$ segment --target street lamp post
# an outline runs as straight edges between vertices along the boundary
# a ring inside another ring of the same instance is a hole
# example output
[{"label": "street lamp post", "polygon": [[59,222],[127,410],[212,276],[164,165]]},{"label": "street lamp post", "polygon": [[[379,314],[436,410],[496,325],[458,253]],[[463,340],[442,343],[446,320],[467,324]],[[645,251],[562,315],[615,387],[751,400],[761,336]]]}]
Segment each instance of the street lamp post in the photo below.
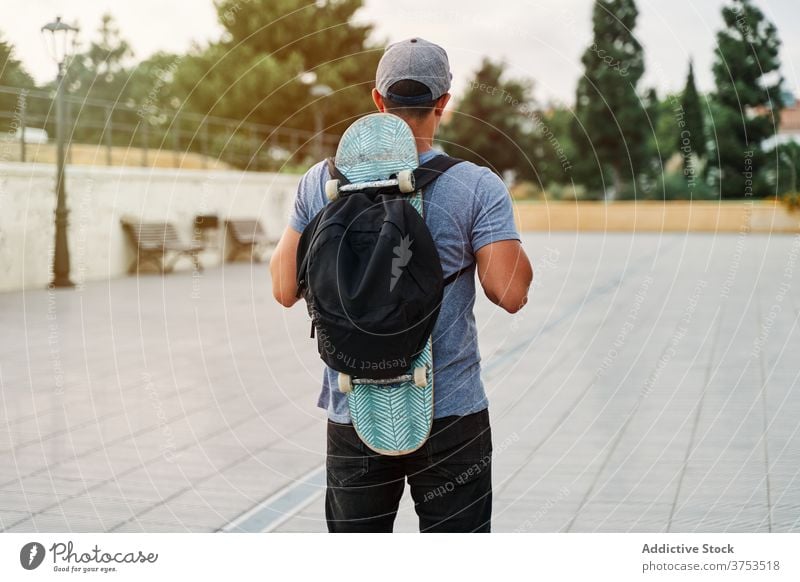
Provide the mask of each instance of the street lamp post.
[{"label": "street lamp post", "polygon": [[[324,155],[324,111],[321,103],[314,108],[315,134],[315,159],[320,160]],[[315,73],[310,71],[300,76],[301,82],[310,87],[309,91],[311,96],[320,99],[332,94],[333,90],[327,85],[316,83],[317,77]]]},{"label": "street lamp post", "polygon": [[[323,159],[324,153],[324,114],[323,105],[321,104],[315,108],[315,114],[316,150],[315,152],[317,160]],[[317,98],[325,97],[333,93],[332,89],[326,85],[314,85],[311,89],[311,95]]]},{"label": "street lamp post", "polygon": [[74,285],[70,279],[70,263],[67,234],[68,212],[66,201],[65,176],[65,134],[66,130],[64,94],[65,64],[71,44],[72,36],[79,30],[61,21],[61,17],[57,17],[55,21],[47,24],[41,29],[46,39],[50,41],[51,53],[58,67],[56,95],[57,154],[56,163],[56,198],[53,276],[50,286],[57,287],[73,287]]}]

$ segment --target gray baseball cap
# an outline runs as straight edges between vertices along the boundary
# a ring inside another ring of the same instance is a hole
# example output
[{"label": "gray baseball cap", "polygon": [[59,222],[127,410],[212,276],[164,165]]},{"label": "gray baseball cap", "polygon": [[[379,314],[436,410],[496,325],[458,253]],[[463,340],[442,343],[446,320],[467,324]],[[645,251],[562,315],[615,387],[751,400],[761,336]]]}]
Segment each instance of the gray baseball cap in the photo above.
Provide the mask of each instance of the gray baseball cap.
[{"label": "gray baseball cap", "polygon": [[[452,78],[446,51],[440,46],[420,38],[410,38],[388,46],[379,63],[376,74],[376,89],[382,96],[390,98],[394,102],[406,105],[415,105],[437,99],[449,91]],[[430,91],[430,96],[426,95],[409,97],[392,94],[389,88],[395,83],[402,80],[412,80],[424,84]]]}]

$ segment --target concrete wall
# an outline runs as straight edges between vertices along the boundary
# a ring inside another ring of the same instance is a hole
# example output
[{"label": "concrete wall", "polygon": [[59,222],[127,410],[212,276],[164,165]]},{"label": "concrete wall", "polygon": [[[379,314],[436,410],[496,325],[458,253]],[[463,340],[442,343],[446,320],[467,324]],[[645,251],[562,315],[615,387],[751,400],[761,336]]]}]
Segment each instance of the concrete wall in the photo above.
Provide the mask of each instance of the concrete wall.
[{"label": "concrete wall", "polygon": [[[77,284],[125,275],[135,252],[122,230],[119,219],[124,216],[146,220],[172,221],[186,240],[196,237],[194,219],[197,214],[217,214],[220,218],[259,217],[270,236],[278,237],[283,228],[300,176],[265,173],[120,167],[69,166],[67,176],[69,235],[72,279]],[[789,213],[778,202],[718,202],[663,202],[520,202],[516,204],[518,222],[523,230],[684,231],[739,232],[746,229],[755,232],[800,232],[800,213]],[[0,163],[0,291],[45,287],[50,280],[54,227],[54,166],[47,164]],[[205,266],[217,265],[226,250],[218,248],[204,253],[201,258]],[[176,266],[177,270],[192,268],[191,262],[183,257]]]},{"label": "concrete wall", "polygon": [[[284,227],[289,205],[296,190],[299,176],[248,172],[156,169],[147,168],[70,166],[67,170],[67,187],[69,214],[69,239],[72,279],[75,284],[125,275],[135,252],[120,227],[120,217],[127,216],[149,220],[172,220],[186,241],[194,237],[194,217],[199,214],[218,214],[221,219],[232,217],[259,217],[270,236],[278,236]],[[55,185],[54,166],[47,164],[0,163],[0,291],[27,288],[44,288],[50,280],[54,231]],[[202,254],[203,265],[210,266],[220,263],[220,249]],[[191,262],[183,257],[176,265],[176,270],[192,268]]]},{"label": "concrete wall", "polygon": [[780,202],[744,200],[728,202],[694,201],[670,201],[666,202],[646,201],[621,201],[608,204],[603,202],[517,202],[516,209],[518,222],[522,230],[545,231],[629,231],[649,232],[670,231],[739,232],[745,229],[754,232],[800,232],[800,212],[790,213]]}]

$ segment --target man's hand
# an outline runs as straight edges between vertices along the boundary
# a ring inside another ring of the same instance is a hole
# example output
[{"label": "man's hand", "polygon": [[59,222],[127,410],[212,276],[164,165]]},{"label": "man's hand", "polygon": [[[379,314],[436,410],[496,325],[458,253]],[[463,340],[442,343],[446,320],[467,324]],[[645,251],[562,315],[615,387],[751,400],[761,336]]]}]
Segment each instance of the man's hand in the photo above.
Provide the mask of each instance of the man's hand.
[{"label": "man's hand", "polygon": [[531,283],[533,274],[530,262],[518,240],[507,240],[489,244],[479,249],[476,253],[476,259],[478,275],[486,295],[490,300],[510,313],[515,313],[521,309],[527,301],[528,290]]},{"label": "man's hand", "polygon": [[298,301],[297,292],[297,273],[296,256],[301,234],[287,226],[270,260],[270,267],[273,295],[278,302],[285,307],[290,307]]}]

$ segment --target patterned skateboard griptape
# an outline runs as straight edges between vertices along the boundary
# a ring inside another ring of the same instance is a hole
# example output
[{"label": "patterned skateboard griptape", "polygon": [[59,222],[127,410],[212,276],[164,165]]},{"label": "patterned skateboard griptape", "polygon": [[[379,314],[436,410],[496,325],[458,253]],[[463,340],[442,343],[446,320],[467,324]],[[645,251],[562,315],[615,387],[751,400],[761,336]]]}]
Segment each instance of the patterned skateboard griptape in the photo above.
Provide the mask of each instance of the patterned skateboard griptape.
[{"label": "patterned skateboard griptape", "polygon": [[[412,381],[389,385],[355,384],[347,397],[351,419],[360,438],[371,450],[386,455],[400,455],[412,452],[421,447],[429,436],[433,417],[433,378],[432,341],[429,337],[424,349],[412,362],[409,373],[419,366],[425,366],[427,371],[427,384],[423,389]],[[337,149],[335,165],[350,182],[386,179],[400,170],[415,170],[419,164],[415,139],[408,125],[399,117],[389,114],[376,113],[361,118],[346,130]],[[409,202],[422,216],[423,212],[422,192],[418,191],[408,197]]]}]

